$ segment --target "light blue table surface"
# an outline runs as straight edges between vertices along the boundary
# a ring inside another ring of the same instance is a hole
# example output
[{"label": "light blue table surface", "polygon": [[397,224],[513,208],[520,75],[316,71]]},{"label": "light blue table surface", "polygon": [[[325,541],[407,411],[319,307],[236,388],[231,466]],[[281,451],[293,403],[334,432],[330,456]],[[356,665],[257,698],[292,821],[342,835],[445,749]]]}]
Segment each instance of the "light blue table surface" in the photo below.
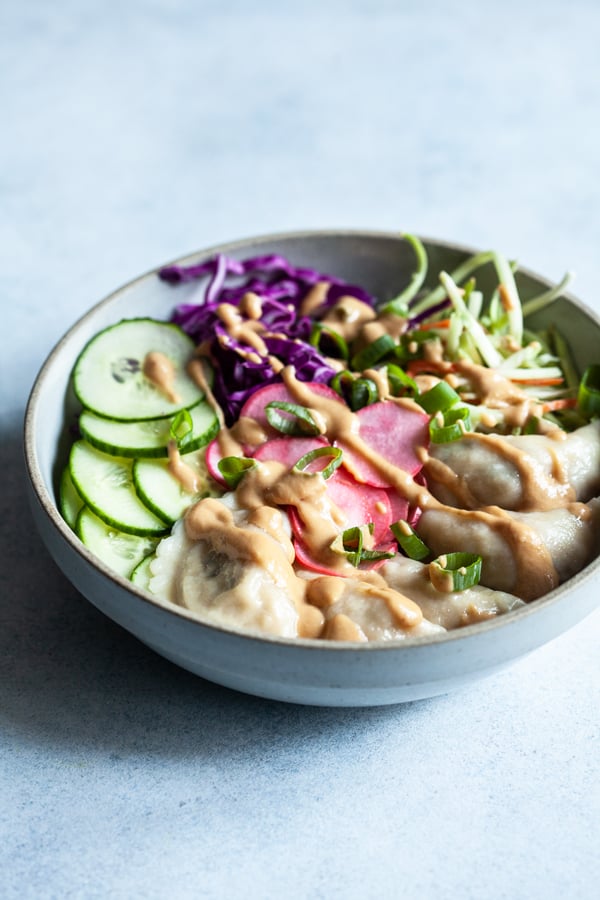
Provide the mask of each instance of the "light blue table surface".
[{"label": "light blue table surface", "polygon": [[88,605],[55,567],[35,533],[25,499],[20,426],[28,392],[42,360],[73,321],[110,290],[141,272],[193,249],[252,234],[315,227],[402,229],[503,251],[557,281],[568,268],[576,271],[575,293],[600,312],[600,6],[593,0],[485,3],[389,0],[322,2],[173,0],[17,2],[0,2],[0,303],[2,312],[0,486],[0,897],[5,898],[525,898],[589,898],[597,896],[599,864],[599,613],[503,673],[447,697],[397,707],[357,711],[294,707],[247,697],[207,683],[163,661]]}]

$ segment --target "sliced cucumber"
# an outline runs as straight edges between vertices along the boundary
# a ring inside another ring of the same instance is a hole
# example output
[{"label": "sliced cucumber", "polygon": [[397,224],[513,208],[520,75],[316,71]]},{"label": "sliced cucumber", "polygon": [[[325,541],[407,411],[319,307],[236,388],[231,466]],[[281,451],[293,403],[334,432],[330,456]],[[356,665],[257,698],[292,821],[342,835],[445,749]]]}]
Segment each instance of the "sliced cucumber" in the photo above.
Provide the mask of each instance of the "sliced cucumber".
[{"label": "sliced cucumber", "polygon": [[74,486],[68,465],[63,471],[60,482],[59,489],[59,508],[62,516],[70,527],[75,530],[78,516],[84,505],[84,502]]},{"label": "sliced cucumber", "polygon": [[77,519],[75,530],[85,546],[114,571],[123,576],[129,578],[140,562],[153,553],[157,543],[155,539],[125,533],[109,526],[95,515],[89,508],[83,507]]},{"label": "sliced cucumber", "polygon": [[69,470],[74,486],[87,505],[97,516],[109,525],[121,531],[142,536],[160,536],[168,532],[169,526],[146,507],[137,495],[133,485],[132,473],[133,461],[126,459],[108,455],[93,447],[84,440],[79,440],[72,446],[69,461]]},{"label": "sliced cucumber", "polygon": [[[186,372],[186,366],[194,353],[194,342],[177,325],[146,318],[125,320],[100,332],[88,342],[75,363],[73,378],[74,391],[83,406],[101,416],[122,421],[154,419],[174,415],[178,410],[195,405],[204,394]],[[144,361],[148,353],[153,351],[159,352],[170,360],[174,367],[174,377],[172,388],[179,399],[174,403],[143,374]]]},{"label": "sliced cucumber", "polygon": [[130,576],[132,583],[143,589],[148,590],[152,574],[150,570],[150,566],[154,558],[155,558],[153,553],[141,560],[135,567]]},{"label": "sliced cucumber", "polygon": [[[165,457],[167,453],[167,445],[170,438],[170,428],[175,418],[170,418],[125,422],[105,418],[84,410],[79,419],[79,426],[82,434],[90,444],[107,453],[124,457]],[[201,402],[189,409],[192,429],[186,434],[180,448],[182,453],[189,453],[208,443],[220,429],[215,411],[205,402]]]},{"label": "sliced cucumber", "polygon": [[178,480],[168,471],[168,460],[156,459],[139,459],[134,462],[132,475],[135,489],[144,504],[158,516],[172,524],[179,519],[190,505],[208,493],[203,451],[185,455],[182,460],[198,474],[199,490],[195,495],[185,491]]}]

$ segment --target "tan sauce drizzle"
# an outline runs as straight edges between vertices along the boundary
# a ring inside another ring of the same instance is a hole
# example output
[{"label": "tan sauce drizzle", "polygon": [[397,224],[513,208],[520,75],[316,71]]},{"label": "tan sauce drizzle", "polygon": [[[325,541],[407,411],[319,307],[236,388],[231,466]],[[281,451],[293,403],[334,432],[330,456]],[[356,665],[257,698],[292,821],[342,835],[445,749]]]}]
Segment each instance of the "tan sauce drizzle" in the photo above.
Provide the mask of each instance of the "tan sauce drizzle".
[{"label": "tan sauce drizzle", "polygon": [[297,576],[292,566],[295,550],[283,531],[280,510],[259,508],[253,512],[248,524],[255,527],[241,527],[235,523],[232,511],[217,499],[207,498],[190,507],[185,516],[185,528],[189,539],[195,541],[208,539],[228,555],[257,564],[267,571],[275,583],[287,592],[297,607],[304,603],[305,582]]},{"label": "tan sauce drizzle", "polygon": [[262,298],[254,292],[248,291],[243,296],[240,302],[239,307],[240,313],[247,318],[253,320],[260,320],[262,313]]},{"label": "tan sauce drizzle", "polygon": [[391,465],[388,460],[362,441],[358,433],[358,421],[356,416],[342,404],[329,398],[314,394],[304,383],[297,381],[291,366],[283,369],[283,378],[288,388],[297,401],[317,409],[325,416],[327,423],[327,433],[330,440],[338,440],[348,445],[353,451],[367,459],[379,471],[386,481],[411,503],[424,509],[433,508],[445,509],[454,516],[482,522],[488,527],[500,533],[511,547],[517,576],[515,592],[524,599],[532,599],[545,593],[557,585],[558,579],[550,554],[536,533],[525,524],[514,519],[505,511],[497,507],[489,507],[485,510],[472,510],[447,507],[431,495],[427,489],[417,483],[404,471]]},{"label": "tan sauce drizzle", "polygon": [[383,401],[390,398],[390,387],[387,375],[387,371],[385,367],[381,369],[368,368],[361,374],[372,381],[376,387],[379,401]]},{"label": "tan sauce drizzle", "polygon": [[181,403],[181,398],[174,388],[176,376],[176,370],[172,361],[164,354],[158,351],[151,351],[145,355],[142,367],[142,371],[144,375],[165,397],[173,403]]},{"label": "tan sauce drizzle", "polygon": [[323,633],[323,637],[328,640],[354,642],[366,642],[368,639],[362,630],[353,620],[343,613],[338,613],[326,623]]},{"label": "tan sauce drizzle", "polygon": [[[552,462],[552,470],[550,474],[546,473],[539,461],[511,443],[500,435],[474,432],[465,432],[461,441],[477,441],[484,445],[493,453],[502,458],[517,471],[521,490],[521,500],[516,508],[520,511],[544,511],[567,505],[575,500],[575,492],[567,479],[565,471],[557,456],[548,449]],[[459,504],[465,509],[474,509],[481,505],[464,479],[443,462],[427,455],[424,464],[426,472],[433,480],[450,490]]]},{"label": "tan sauce drizzle", "polygon": [[551,473],[547,474],[537,460],[498,435],[469,432],[462,437],[466,440],[477,440],[489,447],[495,453],[513,465],[519,474],[522,494],[519,509],[523,511],[546,510],[567,505],[575,500],[575,491],[567,480],[565,472],[556,455],[549,452],[553,463]]},{"label": "tan sauce drizzle", "polygon": [[310,316],[318,310],[322,306],[326,299],[330,286],[330,282],[323,280],[313,285],[301,303],[299,311],[299,316]]},{"label": "tan sauce drizzle", "polygon": [[184,491],[191,494],[199,493],[199,479],[197,474],[188,464],[184,462],[178,449],[176,441],[170,440],[168,444],[168,470],[179,483]]},{"label": "tan sauce drizzle", "polygon": [[216,313],[220,320],[224,325],[229,336],[233,339],[252,348],[261,357],[265,357],[268,353],[266,345],[260,334],[265,331],[264,325],[259,321],[244,318],[239,309],[235,305],[228,303],[222,303],[217,306]]},{"label": "tan sauce drizzle", "polygon": [[340,298],[321,320],[322,324],[330,328],[338,334],[348,343],[354,341],[368,322],[375,320],[376,314],[373,308],[366,303],[350,295],[345,295]]},{"label": "tan sauce drizzle", "polygon": [[215,413],[221,429],[225,427],[225,421],[223,412],[207,380],[202,359],[202,357],[196,357],[189,362],[187,368],[187,372],[192,379],[203,392],[206,400]]}]

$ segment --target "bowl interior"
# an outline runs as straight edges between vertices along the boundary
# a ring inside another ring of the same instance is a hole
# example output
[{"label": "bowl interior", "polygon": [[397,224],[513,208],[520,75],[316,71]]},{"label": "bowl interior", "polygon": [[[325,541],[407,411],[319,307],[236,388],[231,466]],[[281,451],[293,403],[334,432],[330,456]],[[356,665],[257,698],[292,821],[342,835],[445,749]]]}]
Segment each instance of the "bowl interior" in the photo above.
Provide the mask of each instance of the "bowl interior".
[{"label": "bowl interior", "polygon": [[[156,269],[121,288],[87,312],[60,341],[44,365],[32,391],[26,417],[25,450],[34,499],[61,542],[70,544],[70,557],[58,560],[69,576],[102,609],[105,596],[117,586],[122,595],[137,594],[138,619],[152,603],[140,591],[131,591],[119,576],[107,576],[69,530],[57,510],[58,483],[72,441],[71,428],[79,408],[70,386],[70,372],[83,346],[98,331],[127,317],[146,316],[168,319],[176,304],[187,302],[202,292],[205,280],[173,287],[158,279]],[[239,259],[266,253],[280,253],[297,265],[310,267],[360,285],[383,301],[392,298],[404,287],[413,271],[414,263],[412,248],[397,235],[385,233],[321,232],[267,236],[215,247],[177,260],[183,264],[202,261],[220,251]],[[530,320],[531,328],[542,329],[554,322],[569,344],[580,371],[596,360],[600,329],[600,320],[575,298],[565,295]],[[509,614],[493,622],[465,628],[459,637],[454,632],[430,642],[437,645],[486,634],[506,627],[511,619],[517,622],[529,619],[534,606],[540,609],[562,597],[571,587],[597,572],[600,562],[596,559],[584,573],[524,610]],[[475,251],[461,246],[424,239],[430,262],[427,283],[435,286],[440,269],[450,271]],[[149,638],[134,620],[134,614],[116,615],[114,606],[106,611],[164,655],[219,682],[240,688],[240,682],[214,675],[164,647],[159,639]],[[522,299],[526,300],[552,286],[546,279],[526,270],[519,270],[516,277]],[[564,617],[545,630],[541,629],[538,645],[592,610],[589,598],[571,611],[571,621]],[[209,626],[197,626],[182,610],[161,608],[163,621],[178,622],[206,638],[217,631]],[[325,696],[294,693],[282,695],[273,689],[255,689],[251,692],[304,702],[321,702]],[[401,688],[387,693],[385,703],[440,692],[432,689],[403,693]],[[494,287],[496,275],[491,265],[478,272],[478,285],[484,290]],[[535,646],[530,639],[498,655],[508,659]],[[335,696],[345,698],[338,702],[363,704],[362,694],[345,692],[342,684]],[[94,591],[86,589],[92,569],[98,569],[103,579]],[[79,582],[70,570],[78,566],[82,555],[88,570]],[[489,660],[480,659],[480,669],[489,668]],[[56,559],[63,551],[51,548]],[[181,642],[184,631],[172,640]],[[473,657],[469,667],[478,667]],[[270,645],[286,643],[270,640]]]}]

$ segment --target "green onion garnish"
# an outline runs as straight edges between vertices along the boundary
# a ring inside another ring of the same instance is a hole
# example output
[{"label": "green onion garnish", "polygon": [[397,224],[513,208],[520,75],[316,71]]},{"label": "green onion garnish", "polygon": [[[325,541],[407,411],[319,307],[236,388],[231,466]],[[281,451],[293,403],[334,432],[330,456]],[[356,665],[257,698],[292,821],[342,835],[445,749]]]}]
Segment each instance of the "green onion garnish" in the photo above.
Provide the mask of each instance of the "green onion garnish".
[{"label": "green onion garnish", "polygon": [[317,470],[317,474],[320,474],[325,479],[329,478],[342,462],[342,449],[331,446],[322,446],[314,449],[306,453],[297,461],[293,467],[293,471],[304,474],[314,474],[307,472],[310,465],[316,460],[321,460],[321,458],[329,458],[331,462],[322,469]]},{"label": "green onion garnish", "polygon": [[469,408],[465,406],[461,406],[447,410],[443,413],[439,413],[432,417],[429,424],[429,432],[431,441],[438,444],[443,443],[447,443],[461,438],[465,432],[472,430]]},{"label": "green onion garnish", "polygon": [[590,418],[595,416],[600,415],[600,364],[595,364],[587,367],[585,371],[579,387],[577,404],[579,409],[585,416]]},{"label": "green onion garnish", "polygon": [[392,396],[404,396],[407,394],[414,397],[418,392],[418,388],[416,382],[400,367],[394,364],[388,364],[386,367],[386,373]]},{"label": "green onion garnish", "polygon": [[353,380],[350,389],[349,407],[355,411],[378,401],[379,397],[377,387],[371,379],[365,378],[358,378]]},{"label": "green onion garnish", "polygon": [[[319,322],[314,322],[308,342],[318,350],[332,356],[345,360],[349,358],[349,351],[347,343],[343,337],[335,330]],[[327,346],[328,342],[333,346],[330,350]],[[324,348],[322,345],[322,338],[324,338]]]},{"label": "green onion garnish", "polygon": [[364,548],[365,539],[373,533],[373,522],[359,526],[352,526],[346,529],[336,537],[330,546],[331,550],[342,555],[356,568],[363,562],[392,558],[395,554],[390,551],[380,551]]},{"label": "green onion garnish", "polygon": [[436,590],[446,593],[465,590],[479,583],[481,574],[482,558],[475,554],[458,552],[445,554],[430,563],[428,568],[430,580]]},{"label": "green onion garnish", "polygon": [[381,312],[386,313],[393,313],[402,316],[407,315],[409,302],[414,298],[421,288],[426,277],[428,266],[428,260],[425,248],[419,238],[411,234],[406,234],[402,236],[411,246],[415,252],[417,266],[408,285],[397,297],[390,301],[382,307]]},{"label": "green onion garnish", "polygon": [[414,560],[421,560],[430,555],[430,551],[426,544],[422,541],[406,520],[400,520],[391,525],[390,528],[400,547],[406,556]]},{"label": "green onion garnish", "polygon": [[243,457],[230,456],[225,457],[218,461],[217,466],[227,485],[231,490],[235,489],[247,471],[257,466],[257,462],[255,459]]},{"label": "green onion garnish", "polygon": [[295,403],[280,401],[272,401],[265,406],[265,415],[270,425],[281,433],[289,435],[315,435],[321,433],[321,429],[310,411],[306,408]]},{"label": "green onion garnish", "polygon": [[330,386],[344,399],[346,395],[346,388],[350,388],[351,385],[354,379],[354,376],[347,368],[336,373],[330,381]]},{"label": "green onion garnish", "polygon": [[416,402],[430,415],[434,415],[440,412],[444,412],[454,406],[460,399],[459,395],[446,381],[439,381],[436,385],[426,392],[419,394],[415,397]]},{"label": "green onion garnish", "polygon": [[357,371],[363,371],[373,366],[380,361],[391,352],[395,350],[396,346],[395,341],[390,334],[384,333],[374,341],[355,354],[351,361],[352,368]]},{"label": "green onion garnish", "polygon": [[188,409],[183,409],[175,416],[170,426],[169,433],[171,439],[176,441],[178,449],[182,449],[191,436],[193,429],[193,423],[191,415]]}]

